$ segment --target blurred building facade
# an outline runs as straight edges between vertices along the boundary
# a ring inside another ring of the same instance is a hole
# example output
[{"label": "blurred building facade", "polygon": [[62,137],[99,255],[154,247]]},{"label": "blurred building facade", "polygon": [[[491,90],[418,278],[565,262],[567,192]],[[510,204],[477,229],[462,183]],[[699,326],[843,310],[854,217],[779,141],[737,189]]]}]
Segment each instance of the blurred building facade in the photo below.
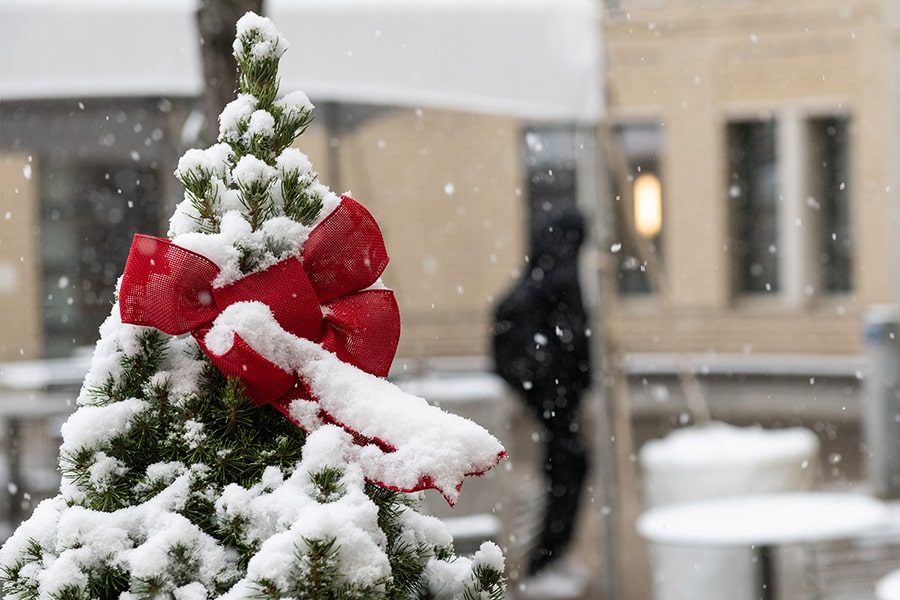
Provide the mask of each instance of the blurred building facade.
[{"label": "blurred building facade", "polygon": [[[695,3],[678,1],[656,2],[633,0],[608,13],[605,23],[611,130],[620,142],[620,179],[631,180],[650,172],[661,180],[663,225],[652,241],[666,294],[642,294],[641,284],[622,279],[626,296],[621,305],[626,349],[633,351],[849,354],[861,352],[860,313],[869,304],[888,301],[890,292],[886,266],[892,230],[888,172],[891,68],[889,45],[891,36],[881,0],[811,0]],[[663,300],[669,305],[668,315],[658,310]],[[622,184],[622,203],[629,190]]]},{"label": "blurred building facade", "polygon": [[726,414],[754,417],[767,412],[789,419],[824,415],[855,419],[862,366],[865,315],[870,305],[894,302],[895,202],[891,186],[896,158],[892,130],[896,116],[896,6],[880,0],[766,0],[696,3],[683,0],[624,0],[606,3],[604,22],[608,120],[606,149],[611,167],[617,230],[612,249],[617,265],[617,299],[607,314],[614,343],[626,358],[635,405],[672,411],[672,396],[684,395],[675,381],[679,369],[699,377],[710,401],[724,403]]}]

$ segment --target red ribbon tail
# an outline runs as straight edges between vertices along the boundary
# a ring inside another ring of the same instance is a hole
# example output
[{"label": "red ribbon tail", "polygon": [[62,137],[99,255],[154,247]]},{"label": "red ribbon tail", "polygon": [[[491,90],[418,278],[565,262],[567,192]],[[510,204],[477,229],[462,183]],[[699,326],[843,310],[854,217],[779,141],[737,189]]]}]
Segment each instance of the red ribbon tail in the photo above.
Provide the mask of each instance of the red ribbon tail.
[{"label": "red ribbon tail", "polygon": [[294,389],[297,381],[294,375],[285,371],[255,351],[235,332],[234,343],[228,351],[220,355],[214,353],[206,345],[204,341],[206,330],[201,330],[194,333],[196,339],[201,348],[225,377],[238,377],[244,385],[246,395],[255,406],[274,403]]}]

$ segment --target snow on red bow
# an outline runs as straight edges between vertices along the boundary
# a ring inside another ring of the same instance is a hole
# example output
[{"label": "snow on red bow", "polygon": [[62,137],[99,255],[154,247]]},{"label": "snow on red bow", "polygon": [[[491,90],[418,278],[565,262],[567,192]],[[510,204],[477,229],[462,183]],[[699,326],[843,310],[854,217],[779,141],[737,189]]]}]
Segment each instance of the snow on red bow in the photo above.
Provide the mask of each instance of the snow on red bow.
[{"label": "snow on red bow", "polygon": [[154,327],[173,336],[191,332],[215,365],[226,375],[242,379],[248,396],[257,404],[273,403],[295,388],[295,377],[259,355],[238,336],[229,352],[221,355],[209,351],[204,340],[217,317],[228,307],[243,302],[265,303],[283,329],[299,337],[313,340],[340,358],[376,376],[387,376],[399,338],[399,312],[392,292],[387,289],[366,289],[378,280],[388,261],[381,233],[370,213],[355,201],[345,196],[339,206],[311,231],[299,258],[292,256],[264,270],[253,273],[220,288],[212,286],[220,268],[204,256],[160,238],[136,234],[126,265],[119,293],[122,322]]},{"label": "snow on red bow", "polygon": [[[392,291],[376,286],[388,260],[380,230],[369,212],[346,195],[334,210],[311,230],[298,258],[294,256],[220,287],[213,286],[220,267],[204,256],[158,237],[135,235],[119,290],[120,313],[124,323],[153,327],[173,336],[191,332],[204,352],[224,375],[239,378],[254,405],[271,404],[308,432],[328,423],[342,427],[365,449],[364,471],[370,481],[399,492],[436,488],[453,504],[465,475],[481,474],[494,466],[504,454],[502,446],[480,426],[430,406],[419,398],[411,397],[383,379],[388,373],[399,339],[399,312]],[[336,398],[321,377],[314,377],[308,368],[325,364],[336,377],[366,382]],[[451,434],[442,440],[411,438],[403,428],[411,426],[434,434],[449,425]],[[437,472],[426,456],[409,445],[427,443],[442,455]],[[407,417],[397,422],[397,408]],[[488,443],[471,445],[477,437]]]}]

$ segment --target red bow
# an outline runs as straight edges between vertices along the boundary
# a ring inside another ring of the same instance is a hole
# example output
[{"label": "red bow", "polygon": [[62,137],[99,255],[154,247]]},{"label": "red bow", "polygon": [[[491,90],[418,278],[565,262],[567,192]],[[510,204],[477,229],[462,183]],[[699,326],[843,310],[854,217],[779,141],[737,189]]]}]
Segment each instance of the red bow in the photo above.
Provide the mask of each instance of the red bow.
[{"label": "red bow", "polygon": [[257,405],[272,403],[280,410],[289,415],[288,404],[307,387],[298,379],[256,352],[237,334],[231,349],[220,356],[208,349],[203,340],[219,313],[236,302],[255,301],[266,304],[283,330],[316,342],[342,360],[380,378],[387,375],[399,340],[400,314],[393,293],[387,289],[367,289],[379,278],[389,260],[380,231],[369,211],[345,195],[338,207],[311,231],[298,258],[294,256],[222,287],[214,288],[212,284],[221,269],[207,258],[164,239],[139,234],[135,236],[121,282],[119,300],[122,322],[152,327],[176,336],[190,331],[209,358],[225,376],[240,378],[251,401]]}]

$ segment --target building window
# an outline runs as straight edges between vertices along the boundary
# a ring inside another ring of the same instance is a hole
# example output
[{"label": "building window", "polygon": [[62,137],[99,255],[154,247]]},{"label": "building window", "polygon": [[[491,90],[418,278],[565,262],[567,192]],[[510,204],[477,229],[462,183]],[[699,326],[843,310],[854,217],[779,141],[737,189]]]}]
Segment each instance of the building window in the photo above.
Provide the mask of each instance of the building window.
[{"label": "building window", "polygon": [[41,170],[41,230],[45,357],[69,356],[75,347],[92,345],[97,337],[97,328],[110,312],[116,282],[122,271],[134,233],[159,233],[157,173],[149,167],[132,164],[111,165],[75,161],[56,164]]},{"label": "building window", "polygon": [[778,294],[789,304],[800,306],[817,296],[846,293],[852,290],[853,253],[850,166],[850,119],[844,116],[810,116],[795,112],[786,112],[777,118],[735,121],[727,124],[728,174],[727,196],[731,211],[731,238],[729,246],[734,258],[735,291],[739,294]]},{"label": "building window", "polygon": [[612,184],[615,200],[615,217],[616,221],[615,240],[612,250],[618,256],[617,284],[619,292],[624,295],[646,294],[653,291],[651,269],[660,269],[664,209],[660,159],[662,142],[661,126],[655,123],[628,123],[615,127],[615,146],[611,155],[613,173]]},{"label": "building window", "polygon": [[728,161],[730,176],[728,191],[732,217],[732,241],[730,246],[734,257],[737,290],[742,293],[770,293],[779,291],[778,228],[778,216],[777,205],[779,190],[776,147],[777,125],[771,120],[730,122],[727,131]]},{"label": "building window", "polygon": [[810,202],[819,210],[818,258],[821,275],[821,290],[827,294],[837,294],[849,292],[853,289],[852,275],[853,245],[850,204],[851,192],[849,153],[849,119],[845,117],[825,117],[810,119],[808,128],[811,152]]}]

